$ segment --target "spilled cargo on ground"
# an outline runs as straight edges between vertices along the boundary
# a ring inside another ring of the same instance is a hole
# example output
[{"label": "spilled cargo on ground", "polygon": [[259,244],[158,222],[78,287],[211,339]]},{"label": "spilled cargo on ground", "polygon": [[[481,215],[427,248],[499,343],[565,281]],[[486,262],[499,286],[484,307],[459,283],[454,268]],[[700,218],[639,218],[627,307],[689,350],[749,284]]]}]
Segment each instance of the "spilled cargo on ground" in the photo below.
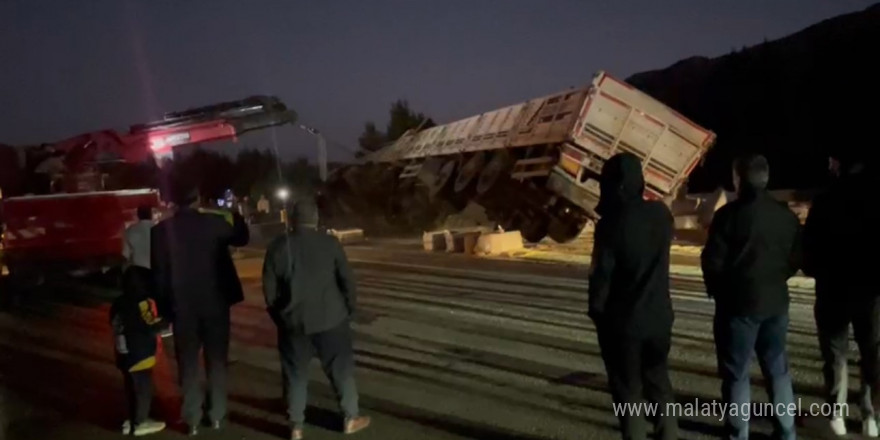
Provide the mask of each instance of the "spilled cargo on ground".
[{"label": "spilled cargo on ground", "polygon": [[483,207],[491,220],[505,230],[520,230],[526,241],[537,242],[547,236],[558,242],[568,242],[576,237],[588,221],[596,219],[595,208],[599,198],[599,176],[605,160],[619,152],[631,152],[642,160],[647,185],[644,197],[669,201],[715,141],[715,134],[626,83],[599,71],[588,86],[568,90],[426,129],[409,131],[393,144],[364,158],[361,164],[338,170],[328,184],[326,202],[330,211],[338,217],[361,215],[369,211],[381,214],[392,225],[417,229],[435,226],[447,216],[457,213],[473,202]]}]

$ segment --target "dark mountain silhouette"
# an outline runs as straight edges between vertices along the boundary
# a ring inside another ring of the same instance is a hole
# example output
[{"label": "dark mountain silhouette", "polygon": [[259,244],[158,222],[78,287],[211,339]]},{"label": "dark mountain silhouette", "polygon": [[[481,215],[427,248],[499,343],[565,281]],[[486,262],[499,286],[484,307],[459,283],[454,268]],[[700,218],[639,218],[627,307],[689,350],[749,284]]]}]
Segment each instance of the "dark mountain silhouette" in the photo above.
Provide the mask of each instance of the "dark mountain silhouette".
[{"label": "dark mountain silhouette", "polygon": [[627,79],[630,83],[666,103],[690,118],[716,132],[719,140],[706,158],[704,165],[696,169],[689,182],[690,191],[711,190],[721,184],[729,184],[731,159],[742,153],[758,152],[766,155],[771,163],[771,186],[779,188],[812,188],[823,184],[826,178],[829,153],[844,149],[867,154],[880,148],[877,132],[880,118],[880,3],[863,11],[831,18],[782,39],[766,42],[716,58],[694,57],[680,61],[665,69],[635,74]]}]

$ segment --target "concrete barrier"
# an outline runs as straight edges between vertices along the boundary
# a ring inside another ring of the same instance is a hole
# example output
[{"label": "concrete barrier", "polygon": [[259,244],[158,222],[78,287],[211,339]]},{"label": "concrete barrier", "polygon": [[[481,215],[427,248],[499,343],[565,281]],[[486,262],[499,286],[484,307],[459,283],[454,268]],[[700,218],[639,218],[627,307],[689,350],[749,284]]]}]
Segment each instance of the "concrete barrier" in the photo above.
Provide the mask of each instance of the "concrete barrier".
[{"label": "concrete barrier", "polygon": [[445,246],[447,252],[452,252],[469,254],[473,254],[479,237],[485,232],[481,230],[477,229],[476,230],[460,231],[446,231],[443,235],[446,241]]},{"label": "concrete barrier", "polygon": [[446,237],[447,230],[441,230],[439,231],[431,231],[423,233],[423,247],[425,251],[433,252],[440,251],[445,251],[447,242]]},{"label": "concrete barrier", "polygon": [[364,241],[365,239],[364,231],[361,229],[345,229],[343,230],[331,229],[327,231],[331,235],[335,236],[341,243],[346,244],[354,243]]},{"label": "concrete barrier", "polygon": [[474,253],[488,255],[496,255],[520,250],[524,248],[523,239],[520,231],[508,231],[510,232],[490,233],[480,235],[475,245]]}]

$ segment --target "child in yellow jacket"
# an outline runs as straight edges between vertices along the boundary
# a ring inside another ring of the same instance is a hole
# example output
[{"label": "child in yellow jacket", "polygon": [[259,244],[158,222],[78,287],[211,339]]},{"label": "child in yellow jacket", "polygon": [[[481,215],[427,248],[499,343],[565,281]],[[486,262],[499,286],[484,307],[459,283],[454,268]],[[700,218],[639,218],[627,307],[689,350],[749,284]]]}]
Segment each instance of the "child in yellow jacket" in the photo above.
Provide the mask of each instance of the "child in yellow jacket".
[{"label": "child in yellow jacket", "polygon": [[130,419],[123,424],[123,433],[139,436],[161,432],[165,427],[165,423],[148,419],[152,398],[152,369],[156,362],[157,336],[165,326],[163,321],[155,315],[153,304],[149,297],[151,278],[150,270],[136,266],[130,266],[125,271],[123,278],[123,294],[112,303],[110,314],[111,323],[114,330],[117,365],[124,375],[126,396]]}]

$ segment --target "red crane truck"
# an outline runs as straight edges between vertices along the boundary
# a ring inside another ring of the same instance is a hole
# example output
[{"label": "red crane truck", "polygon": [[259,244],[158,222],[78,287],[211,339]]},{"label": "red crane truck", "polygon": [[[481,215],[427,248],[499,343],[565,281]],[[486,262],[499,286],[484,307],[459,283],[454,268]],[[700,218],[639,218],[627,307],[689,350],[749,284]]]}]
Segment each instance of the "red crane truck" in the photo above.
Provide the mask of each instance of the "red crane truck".
[{"label": "red crane truck", "polygon": [[[0,268],[9,275],[41,275],[49,271],[91,271],[118,266],[122,261],[122,235],[125,228],[136,220],[136,208],[142,205],[160,206],[159,190],[153,188],[117,190],[107,187],[104,176],[96,170],[97,164],[113,161],[132,163],[144,162],[152,156],[160,164],[170,157],[174,148],[213,141],[236,140],[242,133],[296,122],[296,114],[275,97],[255,96],[249,98],[166,114],[162,120],[133,126],[125,133],[107,130],[88,133],[55,143],[23,149],[0,148],[2,174],[7,177],[6,187],[21,194],[0,194],[0,224],[3,233],[0,251]],[[41,153],[43,157],[36,173],[25,171],[27,160],[21,160],[23,156],[34,157]],[[34,194],[34,186],[42,186],[42,194]]]}]

